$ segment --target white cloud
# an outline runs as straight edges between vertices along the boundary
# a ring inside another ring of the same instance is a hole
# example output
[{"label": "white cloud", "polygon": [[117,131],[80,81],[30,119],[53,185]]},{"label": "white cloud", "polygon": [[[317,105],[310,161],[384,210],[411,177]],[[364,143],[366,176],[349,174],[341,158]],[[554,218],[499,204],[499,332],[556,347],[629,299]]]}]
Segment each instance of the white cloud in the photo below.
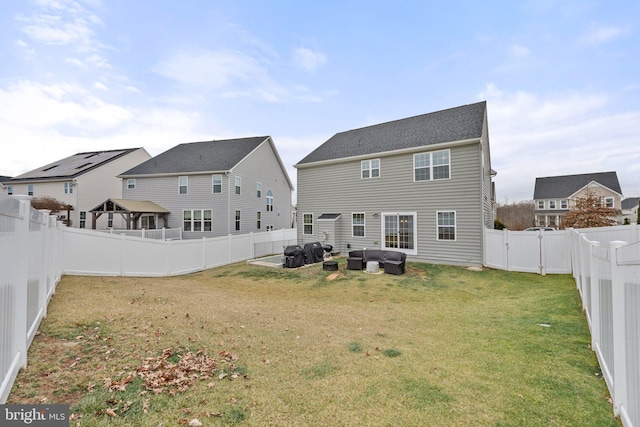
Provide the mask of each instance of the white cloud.
[{"label": "white cloud", "polygon": [[[154,155],[179,143],[206,139],[211,137],[197,130],[202,120],[200,114],[184,109],[152,108],[136,108],[108,103],[75,84],[63,83],[55,85],[44,85],[29,81],[21,81],[5,90],[0,88],[0,110],[4,112],[0,118],[0,132],[4,140],[0,175],[15,176],[60,158],[76,153],[93,149],[100,150],[142,146]],[[214,129],[218,124],[212,123]]]},{"label": "white cloud", "polygon": [[564,93],[541,96],[537,94],[523,91],[515,92],[501,91],[490,83],[480,95],[482,99],[487,99],[492,162],[492,166],[498,173],[496,180],[498,201],[532,199],[535,177],[610,171],[616,171],[624,193],[640,191],[640,183],[632,170],[633,164],[640,164],[640,152],[637,148],[637,136],[640,132],[640,110],[621,113],[612,111],[612,101],[606,96],[594,93]]},{"label": "white cloud", "polygon": [[593,28],[587,33],[582,37],[583,41],[589,44],[598,44],[607,42],[617,38],[623,34],[623,29],[619,27],[613,26],[599,26]]},{"label": "white cloud", "polygon": [[317,69],[326,63],[326,56],[322,53],[313,51],[309,49],[305,48],[298,48],[293,51],[292,56],[292,62],[299,68],[306,71],[313,71]]},{"label": "white cloud", "polygon": [[107,86],[100,82],[95,82],[94,85],[94,87],[100,90],[107,91],[110,89]]},{"label": "white cloud", "polygon": [[233,50],[211,50],[194,49],[170,55],[153,68],[157,74],[171,79],[179,83],[182,87],[197,90],[199,96],[204,91],[208,91],[222,98],[254,98],[269,103],[273,103],[291,100],[300,100],[317,102],[321,99],[321,95],[312,93],[304,87],[299,85],[285,85],[280,83],[272,77],[268,62],[244,52]]}]

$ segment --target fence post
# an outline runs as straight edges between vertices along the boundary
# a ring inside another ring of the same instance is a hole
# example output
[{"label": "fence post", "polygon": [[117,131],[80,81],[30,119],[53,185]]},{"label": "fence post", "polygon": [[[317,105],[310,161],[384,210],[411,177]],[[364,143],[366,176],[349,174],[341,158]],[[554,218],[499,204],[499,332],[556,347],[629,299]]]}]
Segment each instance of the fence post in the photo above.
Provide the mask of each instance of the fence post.
[{"label": "fence post", "polygon": [[29,257],[28,253],[29,247],[28,242],[31,202],[31,196],[26,196],[18,195],[14,197],[20,201],[19,214],[20,218],[16,227],[16,246],[15,250],[17,254],[15,267],[17,272],[15,283],[16,287],[15,301],[17,309],[14,313],[15,317],[14,321],[16,333],[14,335],[13,344],[15,351],[19,353],[19,362],[21,367],[27,366],[28,332],[27,310],[28,304],[28,273]]},{"label": "fence post", "polygon": [[593,351],[595,351],[601,338],[600,335],[600,292],[599,269],[598,260],[595,255],[597,250],[600,246],[600,242],[592,241],[590,244],[590,306],[588,309],[591,331],[591,347]]},{"label": "fence post", "polygon": [[627,405],[627,382],[626,351],[626,322],[625,297],[624,293],[625,289],[625,285],[620,268],[617,262],[617,249],[627,244],[622,241],[612,241],[610,244],[610,256],[612,288],[613,328],[613,349],[614,366],[613,381],[614,379],[613,393],[614,415],[620,416],[620,408]]},{"label": "fence post", "polygon": [[502,264],[503,264],[506,271],[510,271],[509,258],[509,233],[510,233],[508,229],[505,229],[502,234],[503,238],[503,257]]}]

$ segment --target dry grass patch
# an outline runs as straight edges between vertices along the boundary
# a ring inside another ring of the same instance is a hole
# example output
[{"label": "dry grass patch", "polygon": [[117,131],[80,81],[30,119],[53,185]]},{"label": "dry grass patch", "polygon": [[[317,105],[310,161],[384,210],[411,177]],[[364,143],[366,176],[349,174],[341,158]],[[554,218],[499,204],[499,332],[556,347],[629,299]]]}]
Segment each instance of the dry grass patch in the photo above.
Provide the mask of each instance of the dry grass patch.
[{"label": "dry grass patch", "polygon": [[[569,276],[544,276],[409,263],[407,275],[373,275],[345,269],[346,259],[339,259],[339,272],[324,272],[321,264],[293,270],[237,264],[182,277],[146,278],[63,277],[29,353],[29,366],[21,372],[10,396],[10,403],[69,403],[81,426],[178,425],[197,419],[204,425],[578,425],[617,425],[594,355],[589,348],[589,336],[574,285]],[[139,369],[151,363],[165,367],[153,379],[183,375],[189,386],[168,388],[156,394]],[[200,364],[213,369],[176,371],[170,365],[179,365],[184,355]]]}]

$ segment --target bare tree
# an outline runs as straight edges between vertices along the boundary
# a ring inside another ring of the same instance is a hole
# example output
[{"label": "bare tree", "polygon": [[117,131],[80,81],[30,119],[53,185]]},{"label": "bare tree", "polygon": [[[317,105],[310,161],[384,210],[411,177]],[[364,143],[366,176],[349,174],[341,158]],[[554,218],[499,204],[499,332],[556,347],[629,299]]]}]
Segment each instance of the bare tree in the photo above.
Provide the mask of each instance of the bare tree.
[{"label": "bare tree", "polygon": [[611,226],[616,224],[616,217],[622,213],[619,209],[606,207],[603,202],[601,196],[594,194],[588,194],[582,197],[579,197],[574,200],[575,204],[569,212],[563,215],[563,223],[564,227],[582,228],[601,227]]},{"label": "bare tree", "polygon": [[70,225],[70,211],[74,209],[72,206],[64,203],[52,197],[48,196],[40,196],[32,199],[31,204],[32,207],[39,210],[44,209],[51,211],[52,214],[56,214],[60,212],[66,211],[67,215],[66,216],[67,220],[63,222],[68,226]]},{"label": "bare tree", "polygon": [[509,229],[514,231],[523,230],[534,225],[535,219],[535,206],[533,201],[522,201],[506,204],[497,204],[497,219]]}]

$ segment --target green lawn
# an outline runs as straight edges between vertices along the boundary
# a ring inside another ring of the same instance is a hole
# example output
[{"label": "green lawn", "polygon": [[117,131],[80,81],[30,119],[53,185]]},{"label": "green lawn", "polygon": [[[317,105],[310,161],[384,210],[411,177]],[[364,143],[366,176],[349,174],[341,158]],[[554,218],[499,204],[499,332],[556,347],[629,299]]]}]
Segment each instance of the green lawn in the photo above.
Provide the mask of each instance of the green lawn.
[{"label": "green lawn", "polygon": [[409,263],[407,275],[397,276],[346,270],[346,259],[340,258],[338,272],[324,272],[319,264],[297,269],[279,269],[237,264],[186,276],[162,278],[63,277],[29,353],[29,366],[20,373],[7,403],[70,403],[76,426],[174,426],[197,419],[205,426],[229,425],[320,426],[619,426],[592,350],[588,330],[574,282],[570,276],[546,276],[490,270],[474,271],[461,267]]}]

